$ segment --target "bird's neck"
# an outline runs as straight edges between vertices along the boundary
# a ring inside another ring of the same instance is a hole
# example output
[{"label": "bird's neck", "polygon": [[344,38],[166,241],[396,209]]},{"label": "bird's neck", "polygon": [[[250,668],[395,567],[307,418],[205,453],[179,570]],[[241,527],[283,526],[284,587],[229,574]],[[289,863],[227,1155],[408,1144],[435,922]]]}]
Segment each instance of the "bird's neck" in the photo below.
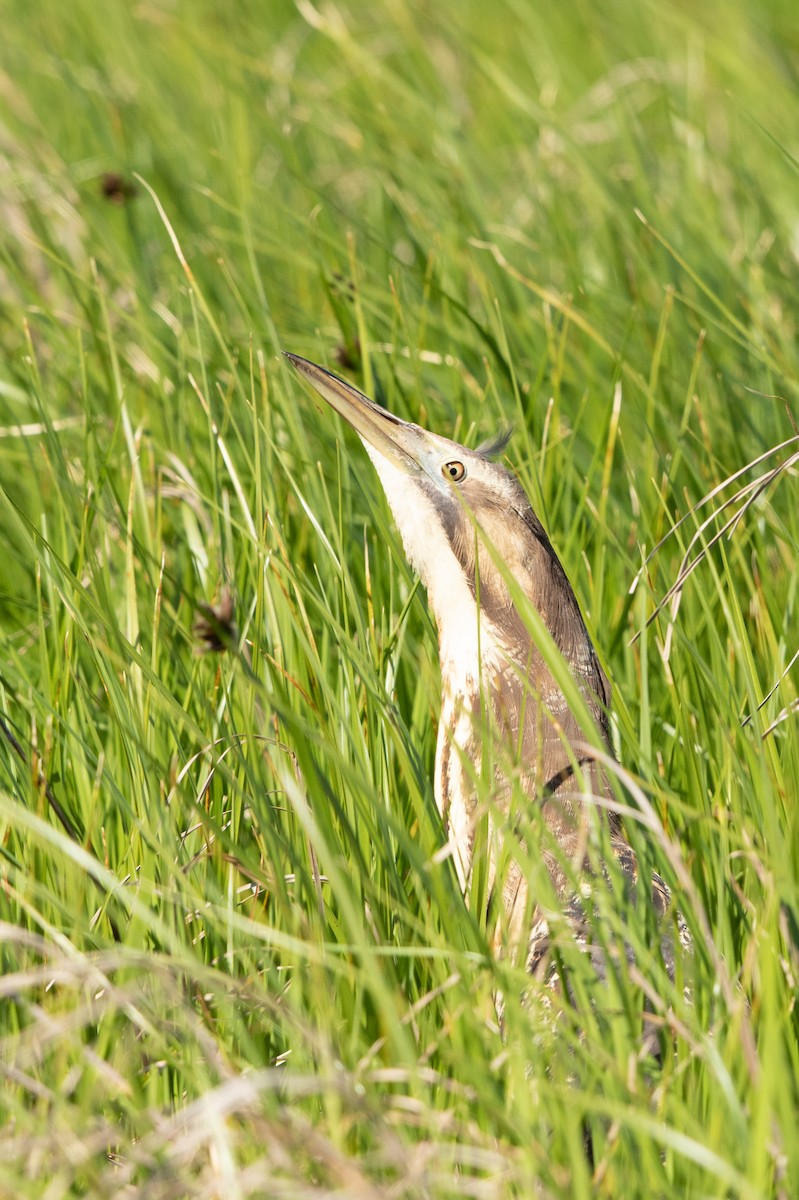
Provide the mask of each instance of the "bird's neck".
[{"label": "bird's neck", "polygon": [[439,653],[444,689],[454,693],[470,692],[479,687],[485,671],[497,666],[504,656],[497,630],[479,612],[475,598],[462,575],[453,571],[442,580],[435,577],[427,583],[428,598],[438,627]]}]

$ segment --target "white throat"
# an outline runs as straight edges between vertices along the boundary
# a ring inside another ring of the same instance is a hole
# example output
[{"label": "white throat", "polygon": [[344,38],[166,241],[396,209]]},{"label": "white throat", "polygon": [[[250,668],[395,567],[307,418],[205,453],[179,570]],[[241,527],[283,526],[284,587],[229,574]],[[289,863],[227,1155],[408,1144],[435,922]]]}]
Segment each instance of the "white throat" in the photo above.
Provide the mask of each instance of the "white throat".
[{"label": "white throat", "polygon": [[[364,441],[365,446],[377,471],[401,535],[408,561],[421,577],[438,627],[440,660],[443,684],[442,704],[436,752],[435,787],[436,802],[448,829],[450,847],[462,887],[466,887],[470,866],[473,814],[465,799],[471,789],[465,776],[461,753],[474,735],[475,718],[482,688],[491,691],[491,676],[505,659],[497,633],[490,621],[478,617],[477,603],[460,566],[453,553],[439,515],[432,501],[420,490],[409,485],[406,475]],[[444,765],[445,761],[450,802],[445,812]]]}]

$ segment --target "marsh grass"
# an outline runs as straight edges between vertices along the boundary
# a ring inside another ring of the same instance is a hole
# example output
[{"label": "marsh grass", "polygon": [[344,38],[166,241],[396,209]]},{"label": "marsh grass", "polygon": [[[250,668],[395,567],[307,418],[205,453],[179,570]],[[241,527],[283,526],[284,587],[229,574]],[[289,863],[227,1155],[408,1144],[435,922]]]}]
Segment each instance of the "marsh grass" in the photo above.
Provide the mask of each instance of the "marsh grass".
[{"label": "marsh grass", "polygon": [[[799,936],[796,417],[796,43],[790,12],[776,3],[683,8],[613,2],[596,11],[505,2],[488,21],[481,5],[267,6],[76,4],[41,4],[3,24],[0,144],[0,471],[3,537],[0,789],[2,1122],[0,1192],[12,1197],[503,1196],[791,1196],[797,1194],[797,940]],[[361,446],[288,373],[282,348],[334,366],[398,413],[473,444],[513,424],[508,452],[566,565],[614,688],[620,803],[641,864],[667,878],[696,948],[669,981],[646,907],[630,908],[612,877],[594,889],[607,950],[634,947],[602,984],[554,921],[571,1000],[536,990],[516,967],[490,956],[485,917],[467,907],[445,856],[431,785],[439,690],[434,629]],[[639,1052],[645,1024],[660,1034],[660,1063]],[[217,652],[196,619],[215,610]]]}]

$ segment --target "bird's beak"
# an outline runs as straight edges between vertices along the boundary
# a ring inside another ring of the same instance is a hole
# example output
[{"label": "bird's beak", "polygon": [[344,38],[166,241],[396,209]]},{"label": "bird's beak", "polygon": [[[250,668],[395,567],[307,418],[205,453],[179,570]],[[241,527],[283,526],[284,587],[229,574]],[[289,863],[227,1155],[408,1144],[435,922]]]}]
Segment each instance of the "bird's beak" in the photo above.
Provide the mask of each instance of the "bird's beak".
[{"label": "bird's beak", "polygon": [[349,423],[366,443],[401,469],[419,475],[423,469],[420,460],[424,447],[425,430],[401,420],[371,400],[352,386],[321,367],[294,354],[284,352],[285,356],[308,381],[322,398]]}]

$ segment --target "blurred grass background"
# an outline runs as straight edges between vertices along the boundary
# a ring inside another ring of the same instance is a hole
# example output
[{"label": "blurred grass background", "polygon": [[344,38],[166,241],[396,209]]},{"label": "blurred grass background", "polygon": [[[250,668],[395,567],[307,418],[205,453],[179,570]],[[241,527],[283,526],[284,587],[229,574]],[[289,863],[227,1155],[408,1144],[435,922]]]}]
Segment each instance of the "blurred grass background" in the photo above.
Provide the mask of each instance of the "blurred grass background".
[{"label": "blurred grass background", "polygon": [[[0,1194],[15,1197],[795,1196],[799,1188],[796,988],[799,888],[797,691],[796,288],[799,257],[799,28],[788,0],[603,4],[347,2],[57,4],[0,5],[0,469],[3,557],[0,578],[0,996]],[[604,900],[610,932],[638,947],[637,966],[600,986],[573,954],[573,1004],[542,1003],[508,963],[496,963],[446,861],[431,786],[439,690],[434,626],[406,564],[377,482],[356,440],[289,375],[282,348],[330,365],[403,416],[473,444],[512,422],[510,456],[564,560],[612,682],[620,756],[663,831],[645,838],[633,813],[627,825],[643,863],[667,876],[696,939],[689,1000],[660,966],[646,915]],[[195,621],[204,604],[218,607],[225,652],[199,655]],[[644,1002],[662,1038],[661,1064],[639,1054]],[[654,609],[697,554],[677,608]],[[505,995],[505,1039],[497,1029],[493,995]],[[593,1135],[594,1166],[583,1157],[584,1126]],[[643,559],[684,518],[641,575]]]}]

